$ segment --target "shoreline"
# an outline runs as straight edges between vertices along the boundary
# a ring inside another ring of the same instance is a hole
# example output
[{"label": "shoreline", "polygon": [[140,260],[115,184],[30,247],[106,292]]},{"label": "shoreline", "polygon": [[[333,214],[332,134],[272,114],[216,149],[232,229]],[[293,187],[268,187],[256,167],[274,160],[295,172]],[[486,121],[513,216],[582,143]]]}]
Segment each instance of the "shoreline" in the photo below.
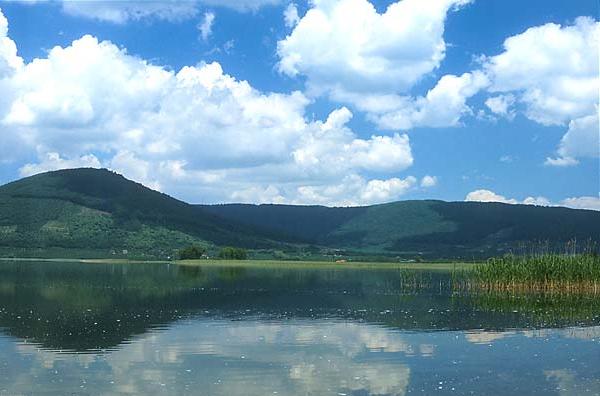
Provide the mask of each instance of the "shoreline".
[{"label": "shoreline", "polygon": [[320,261],[292,261],[270,260],[208,260],[204,259],[196,260],[175,260],[171,261],[155,260],[100,259],[70,259],[48,258],[0,258],[0,262],[32,262],[96,264],[111,264],[115,265],[132,264],[168,264],[184,266],[238,267],[253,268],[283,268],[338,269],[342,270],[346,269],[401,270],[421,270],[442,271],[447,272],[455,270],[468,270],[474,268],[476,263],[455,262],[429,263],[360,262],[348,262],[340,263]]}]

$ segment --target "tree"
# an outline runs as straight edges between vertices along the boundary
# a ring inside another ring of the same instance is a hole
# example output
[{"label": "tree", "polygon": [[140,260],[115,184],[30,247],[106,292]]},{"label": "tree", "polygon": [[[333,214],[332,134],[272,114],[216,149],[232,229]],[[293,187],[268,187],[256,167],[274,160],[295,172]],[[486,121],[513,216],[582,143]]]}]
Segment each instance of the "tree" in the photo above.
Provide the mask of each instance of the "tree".
[{"label": "tree", "polygon": [[185,248],[184,248],[179,251],[179,258],[183,260],[200,259],[205,254],[206,250],[206,249],[196,245],[192,245]]},{"label": "tree", "polygon": [[219,258],[223,259],[238,260],[243,260],[247,259],[247,252],[245,249],[233,247],[225,247],[220,250],[219,254]]}]

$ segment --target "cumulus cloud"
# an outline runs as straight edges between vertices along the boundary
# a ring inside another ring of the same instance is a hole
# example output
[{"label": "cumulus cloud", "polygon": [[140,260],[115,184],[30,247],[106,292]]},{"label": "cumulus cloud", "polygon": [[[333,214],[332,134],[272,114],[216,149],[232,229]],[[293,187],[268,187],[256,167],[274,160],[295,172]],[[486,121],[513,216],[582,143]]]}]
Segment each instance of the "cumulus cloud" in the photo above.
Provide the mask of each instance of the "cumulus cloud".
[{"label": "cumulus cloud", "polygon": [[316,90],[347,90],[351,92],[370,92],[374,90],[386,92],[404,91],[409,88],[423,76],[437,68],[444,57],[446,45],[443,39],[444,23],[447,11],[452,7],[466,1],[448,0],[438,1],[425,5],[417,0],[404,0],[391,4],[383,14],[379,14],[373,5],[366,0],[319,0],[312,3],[312,7],[300,20],[290,35],[278,43],[279,71],[291,76],[302,74],[308,77],[309,85]]},{"label": "cumulus cloud", "polygon": [[34,164],[30,163],[23,166],[19,169],[19,172],[22,177],[30,176],[39,173],[56,170],[63,169],[86,167],[91,168],[100,168],[102,163],[93,155],[85,155],[77,158],[69,159],[61,158],[59,154],[54,152],[46,153],[40,158],[40,162]]},{"label": "cumulus cloud", "polygon": [[309,185],[299,187],[297,197],[293,203],[302,204],[312,203],[325,204],[330,203],[335,206],[352,206],[385,202],[396,200],[416,185],[417,181],[415,177],[409,176],[405,179],[393,178],[382,180],[377,179],[369,180],[357,175],[350,175],[343,178],[339,184],[320,186]]},{"label": "cumulus cloud", "polygon": [[498,55],[490,57],[482,57],[482,67],[492,82],[488,91],[501,94],[487,100],[486,104],[494,113],[506,116],[515,115],[508,109],[515,104],[519,104],[525,116],[534,121],[543,125],[569,125],[569,130],[562,139],[557,151],[558,158],[547,158],[546,164],[556,166],[570,166],[578,163],[577,157],[600,157],[598,117],[598,94],[600,87],[600,71],[598,53],[600,42],[600,23],[588,17],[580,17],[571,25],[563,26],[552,23],[530,28],[524,32],[508,38],[504,43],[504,51]]},{"label": "cumulus cloud", "polygon": [[[111,169],[121,174],[124,174],[133,179],[155,190],[161,191],[162,189],[159,181],[154,178],[154,170],[152,164],[148,161],[138,158],[135,153],[125,150],[116,153],[107,165]],[[169,163],[164,162],[160,164],[164,166]]]},{"label": "cumulus cloud", "polygon": [[600,23],[586,17],[579,17],[573,25],[563,26],[552,23],[530,28],[520,34],[507,38],[504,43],[504,53],[487,58],[483,62],[483,66],[492,81],[489,91],[494,92],[514,92],[518,99],[525,107],[525,115],[535,121],[545,125],[563,125],[571,120],[592,114],[596,111],[600,84],[598,60],[598,49],[600,29]]},{"label": "cumulus cloud", "polygon": [[368,96],[356,100],[357,107],[369,111],[369,117],[377,123],[380,127],[388,129],[409,129],[424,126],[434,127],[457,126],[461,124],[461,117],[466,114],[472,114],[471,108],[465,104],[467,100],[488,85],[488,80],[483,73],[477,71],[472,73],[465,73],[461,76],[449,75],[444,75],[430,91],[424,97],[414,98],[389,96],[386,104],[386,98],[382,97],[378,100]]},{"label": "cumulus cloud", "polygon": [[[371,114],[371,118],[381,127],[391,129],[402,129],[414,126],[437,126],[456,125],[461,115],[466,111],[465,100],[481,88],[480,72],[476,77],[471,72],[460,76],[444,76],[425,98],[411,98],[404,95],[425,76],[438,68],[445,56],[446,44],[443,38],[445,20],[448,11],[470,2],[465,0],[445,0],[427,3],[416,0],[404,0],[392,3],[381,15],[368,0],[313,1],[312,6],[296,24],[291,34],[278,43],[279,71],[291,77],[306,75],[308,92],[312,95],[326,94],[335,100],[353,104]],[[449,107],[440,107],[441,100],[450,103]]]},{"label": "cumulus cloud", "polygon": [[207,41],[209,37],[212,33],[212,29],[214,22],[215,18],[215,14],[212,12],[206,12],[201,23],[198,26],[203,41]]},{"label": "cumulus cloud", "polygon": [[515,110],[512,108],[515,102],[515,97],[511,93],[506,95],[500,95],[488,98],[485,102],[485,104],[493,113],[507,118],[511,120],[515,117]]},{"label": "cumulus cloud", "polygon": [[428,175],[427,175],[422,178],[421,183],[420,182],[421,187],[426,188],[433,187],[437,185],[437,177]]},{"label": "cumulus cloud", "polygon": [[46,56],[18,66],[0,81],[5,94],[0,102],[1,139],[13,139],[15,145],[39,156],[39,163],[26,165],[22,170],[23,174],[69,166],[106,166],[138,181],[189,200],[207,202],[240,201],[357,204],[379,202],[398,198],[417,183],[413,177],[398,178],[397,174],[409,168],[413,162],[409,138],[405,135],[359,137],[348,125],[353,113],[344,107],[332,111],[325,120],[307,120],[305,113],[310,100],[300,92],[285,94],[260,92],[249,84],[226,74],[218,63],[184,67],[176,72],[149,63],[106,41],[100,41],[91,36],[85,36],[66,47],[53,47]]},{"label": "cumulus cloud", "polygon": [[600,126],[597,111],[595,114],[577,119],[570,122],[568,131],[562,138],[557,151],[559,158],[547,158],[546,165],[561,166],[575,165],[578,162],[574,158],[588,157],[592,158],[600,156]]},{"label": "cumulus cloud", "polygon": [[[7,20],[0,10],[0,79],[7,77],[12,74],[23,65],[23,61],[17,54],[17,48],[15,43],[8,36],[8,22]],[[0,105],[2,100],[0,99]]]},{"label": "cumulus cloud", "polygon": [[497,194],[492,191],[484,189],[479,189],[481,190],[476,190],[471,192],[466,195],[465,201],[472,202],[497,202],[511,204],[517,204],[518,202],[514,199],[509,199],[504,196]]},{"label": "cumulus cloud", "polygon": [[548,24],[532,27],[505,40],[501,54],[479,57],[479,69],[460,75],[443,75],[424,96],[408,95],[417,84],[438,69],[445,56],[444,25],[448,13],[465,5],[469,1],[447,0],[425,5],[417,0],[405,0],[394,2],[380,14],[368,0],[320,0],[313,2],[305,15],[289,24],[294,27],[291,33],[278,43],[279,71],[289,77],[304,76],[309,96],[326,95],[337,102],[348,103],[367,113],[367,118],[383,129],[404,130],[420,127],[438,127],[461,126],[465,117],[476,114],[479,118],[493,119],[481,109],[476,113],[468,104],[469,99],[484,90],[491,94],[485,101],[486,107],[495,115],[512,120],[519,111],[530,119],[543,125],[569,125],[569,131],[562,139],[555,157],[547,159],[546,165],[569,166],[577,164],[581,157],[599,157],[597,108],[600,85],[598,58],[600,23],[588,17],[579,17],[570,25]]},{"label": "cumulus cloud", "polygon": [[548,198],[541,196],[537,196],[539,197],[528,197],[523,200],[522,203],[527,205],[548,206],[552,206],[552,204]]},{"label": "cumulus cloud", "polygon": [[509,204],[519,204],[543,206],[561,206],[578,209],[600,210],[600,198],[588,196],[567,198],[557,203],[553,203],[547,198],[542,196],[534,197],[527,197],[522,201],[512,198],[508,198],[502,195],[497,194],[492,191],[484,189],[480,189],[467,194],[465,201],[474,202],[497,202]]},{"label": "cumulus cloud", "polygon": [[[392,136],[373,136],[368,140],[355,138],[352,131],[345,125],[353,115],[347,108],[343,107],[331,113],[325,123],[316,123],[317,128],[313,132],[302,137],[302,141],[299,148],[295,150],[292,154],[296,164],[304,168],[308,172],[317,169],[321,171],[340,173],[343,169],[354,168],[377,171],[395,171],[405,169],[412,165],[413,159],[408,136],[396,134]],[[339,142],[345,142],[341,146]]]},{"label": "cumulus cloud", "polygon": [[284,11],[284,20],[287,27],[291,28],[297,25],[300,19],[299,16],[296,4],[294,3],[290,3],[286,8]]},{"label": "cumulus cloud", "polygon": [[573,197],[565,199],[561,203],[565,206],[577,209],[600,210],[600,197],[584,196],[582,197]]}]

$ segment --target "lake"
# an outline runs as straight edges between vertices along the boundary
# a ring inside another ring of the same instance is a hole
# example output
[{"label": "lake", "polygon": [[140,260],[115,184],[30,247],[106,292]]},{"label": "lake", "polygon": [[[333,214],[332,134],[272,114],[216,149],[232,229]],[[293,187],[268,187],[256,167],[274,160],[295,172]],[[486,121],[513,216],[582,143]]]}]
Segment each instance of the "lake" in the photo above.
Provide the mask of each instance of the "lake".
[{"label": "lake", "polygon": [[181,266],[165,264],[86,264],[70,263],[0,262],[0,395],[58,394],[263,395],[600,395],[600,303],[597,298],[581,296],[510,296],[453,292],[450,272],[328,268]]}]

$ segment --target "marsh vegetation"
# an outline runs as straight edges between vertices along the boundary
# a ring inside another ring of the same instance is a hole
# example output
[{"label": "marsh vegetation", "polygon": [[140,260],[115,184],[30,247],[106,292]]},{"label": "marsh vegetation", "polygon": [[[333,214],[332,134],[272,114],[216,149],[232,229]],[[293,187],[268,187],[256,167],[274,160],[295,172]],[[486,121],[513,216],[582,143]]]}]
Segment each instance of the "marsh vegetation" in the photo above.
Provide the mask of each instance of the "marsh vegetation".
[{"label": "marsh vegetation", "polygon": [[553,254],[547,253],[536,255],[508,255],[498,258],[492,258],[483,263],[475,265],[472,270],[462,274],[460,287],[464,287],[492,291],[506,291],[510,292],[527,291],[557,293],[592,293],[596,294],[600,292],[600,257],[595,254]]}]

